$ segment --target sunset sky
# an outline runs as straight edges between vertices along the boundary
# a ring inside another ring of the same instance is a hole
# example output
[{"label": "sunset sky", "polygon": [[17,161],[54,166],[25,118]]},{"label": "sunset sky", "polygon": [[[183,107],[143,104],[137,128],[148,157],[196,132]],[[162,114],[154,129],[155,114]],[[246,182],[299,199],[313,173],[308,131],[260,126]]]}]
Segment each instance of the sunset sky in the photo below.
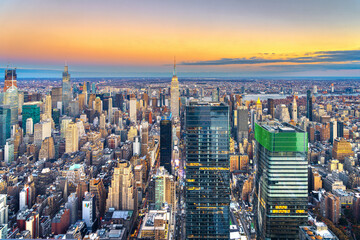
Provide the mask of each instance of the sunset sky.
[{"label": "sunset sky", "polygon": [[57,1],[33,0],[0,0],[0,68],[3,69],[7,64],[18,67],[18,77],[56,77],[62,69],[65,61],[69,63],[69,68],[74,77],[142,76],[146,77],[159,76],[171,76],[173,57],[177,59],[179,76],[191,77],[229,76],[233,77],[270,76],[360,76],[360,0],[305,0],[299,1],[283,0],[225,1],[197,0],[167,1],[145,0],[128,1],[110,0]]}]

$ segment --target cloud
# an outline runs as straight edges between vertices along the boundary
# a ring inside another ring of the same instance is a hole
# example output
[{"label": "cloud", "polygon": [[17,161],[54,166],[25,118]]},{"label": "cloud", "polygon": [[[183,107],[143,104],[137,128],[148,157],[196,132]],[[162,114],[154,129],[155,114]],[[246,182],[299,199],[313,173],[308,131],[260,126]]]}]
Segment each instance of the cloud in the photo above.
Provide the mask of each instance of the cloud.
[{"label": "cloud", "polygon": [[249,58],[223,58],[216,60],[212,60],[189,62],[182,62],[181,65],[195,66],[218,65],[233,65],[256,64],[265,64],[288,63],[323,63],[346,62],[355,62],[360,61],[360,50],[345,50],[341,51],[322,51],[307,53],[302,57],[275,58],[270,58],[258,57],[254,56]]}]

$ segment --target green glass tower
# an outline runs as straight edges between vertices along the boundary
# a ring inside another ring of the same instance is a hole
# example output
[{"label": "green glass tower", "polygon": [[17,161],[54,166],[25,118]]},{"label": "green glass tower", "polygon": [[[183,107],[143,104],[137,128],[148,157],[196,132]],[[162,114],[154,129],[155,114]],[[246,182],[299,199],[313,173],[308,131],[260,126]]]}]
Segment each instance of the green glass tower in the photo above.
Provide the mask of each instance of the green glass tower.
[{"label": "green glass tower", "polygon": [[186,212],[186,239],[230,239],[229,222],[230,187],[229,156],[229,107],[222,103],[217,103],[190,102],[186,109],[186,171],[185,196]]},{"label": "green glass tower", "polygon": [[299,226],[306,224],[308,219],[307,212],[308,192],[307,147],[308,149],[307,133],[298,128],[286,123],[281,124],[276,122],[263,123],[255,124],[256,154],[256,164],[257,170],[255,180],[255,192],[254,201],[257,235],[257,239],[298,239],[299,231]]},{"label": "green glass tower", "polygon": [[6,144],[6,140],[11,137],[11,110],[10,106],[6,105],[0,105],[0,146],[4,146]]},{"label": "green glass tower", "polygon": [[33,120],[33,124],[39,123],[40,121],[40,106],[41,102],[27,102],[29,103],[24,103],[22,107],[22,121],[23,133],[26,134],[26,121],[28,118],[32,118]]}]

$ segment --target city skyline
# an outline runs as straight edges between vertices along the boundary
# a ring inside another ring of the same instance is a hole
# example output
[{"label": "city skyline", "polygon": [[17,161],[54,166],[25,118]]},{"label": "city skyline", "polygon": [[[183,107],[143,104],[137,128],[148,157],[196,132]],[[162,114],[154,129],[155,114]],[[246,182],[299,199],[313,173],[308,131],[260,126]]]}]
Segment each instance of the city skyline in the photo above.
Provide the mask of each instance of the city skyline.
[{"label": "city skyline", "polygon": [[[156,1],[148,2],[144,1],[126,2],[111,1],[103,3],[89,1],[86,5],[81,2],[71,2],[64,4],[59,1],[46,2],[41,4],[37,1],[30,1],[23,3],[20,9],[17,1],[3,1],[0,5],[0,20],[4,34],[0,35],[0,67],[5,69],[8,64],[17,67],[24,78],[55,78],[57,73],[61,73],[64,60],[68,62],[75,77],[166,77],[170,71],[173,57],[178,59],[179,77],[210,77],[215,75],[220,77],[323,76],[358,76],[360,72],[359,27],[360,18],[357,13],[360,8],[360,4],[355,1],[340,2],[336,1],[303,1],[299,2],[275,1],[257,1],[253,3],[245,1],[231,1],[226,4],[216,1],[185,1],[181,3]],[[13,21],[5,21],[11,17]]]}]

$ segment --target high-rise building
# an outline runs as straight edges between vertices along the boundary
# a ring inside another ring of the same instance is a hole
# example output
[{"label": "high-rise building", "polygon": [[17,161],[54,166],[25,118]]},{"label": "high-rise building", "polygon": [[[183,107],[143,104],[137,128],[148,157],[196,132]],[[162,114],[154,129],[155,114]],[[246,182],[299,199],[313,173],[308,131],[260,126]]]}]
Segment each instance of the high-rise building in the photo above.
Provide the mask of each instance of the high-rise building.
[{"label": "high-rise building", "polygon": [[268,99],[268,114],[272,116],[273,120],[275,117],[275,112],[274,99]]},{"label": "high-rise building", "polygon": [[4,93],[4,105],[9,105],[11,113],[11,125],[14,125],[18,123],[18,107],[19,101],[17,83],[17,78],[16,69],[6,69],[5,72]]},{"label": "high-rise building", "polygon": [[86,192],[84,198],[82,202],[82,218],[84,221],[86,225],[88,230],[92,230],[92,228],[95,222],[96,218],[96,210],[95,195],[89,192]]},{"label": "high-rise building", "polygon": [[176,206],[176,186],[174,177],[171,175],[161,166],[157,171],[157,172],[153,177],[153,178],[155,182],[155,209],[160,210],[162,209],[164,203],[166,203],[170,205],[172,210],[172,216],[175,216]]},{"label": "high-rise building", "polygon": [[7,194],[0,194],[0,224],[8,224],[8,211],[7,198]]},{"label": "high-rise building", "polygon": [[51,95],[46,95],[45,99],[44,112],[44,119],[52,119],[52,104]]},{"label": "high-rise building", "polygon": [[333,223],[337,224],[341,216],[341,205],[340,198],[337,196],[329,192],[326,192],[323,197],[320,204],[320,212],[322,216],[327,218],[331,220]]},{"label": "high-rise building", "polygon": [[95,179],[91,179],[90,182],[90,191],[93,195],[94,194],[96,201],[96,209],[97,217],[103,217],[105,213],[106,201],[106,190],[104,186],[103,182],[101,178],[97,178]]},{"label": "high-rise building", "polygon": [[296,95],[293,96],[293,101],[291,105],[291,119],[295,122],[297,122],[298,111],[296,99]]},{"label": "high-rise building", "polygon": [[307,150],[308,145],[306,132],[287,123],[268,122],[263,124],[255,124],[256,153],[256,159],[257,171],[255,179],[255,196],[254,200],[255,212],[257,235],[258,239],[298,239],[299,227],[307,223],[308,181],[308,173]]},{"label": "high-rise building", "polygon": [[103,104],[102,100],[98,97],[96,97],[94,103],[94,110],[101,114],[103,110]]},{"label": "high-rise building", "polygon": [[137,102],[135,97],[133,94],[130,99],[129,106],[129,113],[130,121],[135,122],[137,121],[137,113],[136,102]]},{"label": "high-rise building", "polygon": [[164,168],[170,173],[172,173],[171,156],[172,158],[172,125],[171,116],[167,117],[164,116],[160,122],[160,165],[165,167]]},{"label": "high-rise building", "polygon": [[113,121],[113,100],[111,96],[108,100],[108,120],[111,125]]},{"label": "high-rise building", "polygon": [[69,66],[65,65],[63,74],[61,75],[63,76],[62,83],[62,113],[64,114],[68,114],[69,109],[69,104],[72,99],[73,94],[72,93],[72,89],[71,84],[70,75],[68,71],[68,67]]},{"label": "high-rise building", "polygon": [[62,102],[62,88],[60,87],[53,87],[51,90],[51,94],[52,108],[57,108],[58,104],[58,102]]},{"label": "high-rise building", "polygon": [[33,120],[32,118],[28,118],[27,120],[26,118],[26,126],[25,124],[26,128],[26,134],[32,135],[33,133],[34,127]]},{"label": "high-rise building", "polygon": [[65,135],[66,143],[65,148],[66,148],[65,152],[68,153],[74,152],[78,151],[78,131],[77,124],[72,122],[68,124]]},{"label": "high-rise building", "polygon": [[43,140],[48,137],[51,137],[51,122],[49,121],[43,121],[45,122],[41,122],[34,125],[34,143],[38,145],[39,146],[41,146]]},{"label": "high-rise building", "polygon": [[345,158],[345,157],[349,157],[354,156],[354,152],[352,149],[351,143],[347,140],[343,138],[339,138],[341,139],[336,139],[334,142],[332,150],[332,157],[341,161],[342,162],[344,162]]},{"label": "high-rise building", "polygon": [[239,106],[237,110],[237,140],[239,143],[242,142],[242,139],[247,138],[248,138],[249,127],[248,120],[248,109],[244,106]]},{"label": "high-rise building", "polygon": [[172,117],[173,115],[174,119],[179,118],[179,95],[180,97],[179,89],[179,85],[178,78],[176,75],[176,64],[174,60],[174,68],[173,75],[171,83],[171,107]]},{"label": "high-rise building", "polygon": [[187,239],[230,239],[229,221],[230,188],[229,133],[229,107],[223,103],[216,103],[190,102],[186,109],[186,147],[186,179],[185,190],[186,196],[185,200],[186,208],[186,235]]},{"label": "high-rise building", "polygon": [[40,102],[26,102],[22,107],[22,125],[24,134],[27,133],[27,127],[26,123],[28,118],[32,118],[33,122],[33,124],[36,124],[40,122]]},{"label": "high-rise building", "polygon": [[142,122],[141,129],[141,156],[145,156],[147,153],[148,149],[148,134],[149,126],[148,122]]},{"label": "high-rise building", "polygon": [[136,205],[136,195],[134,192],[135,185],[134,181],[134,177],[133,173],[132,168],[128,161],[122,161],[118,163],[118,167],[114,168],[114,171],[111,183],[111,187],[109,189],[108,197],[106,201],[106,207],[107,209],[111,208],[115,208],[115,210],[134,210]]},{"label": "high-rise building", "polygon": [[259,97],[256,103],[256,116],[258,120],[261,120],[262,112],[262,104],[260,100],[260,99]]},{"label": "high-rise building", "polygon": [[309,121],[313,121],[313,100],[311,90],[308,90],[307,93],[307,115],[306,115],[309,120]]},{"label": "high-rise building", "polygon": [[0,146],[2,146],[6,144],[6,140],[11,137],[11,111],[10,106],[6,105],[0,105]]}]

